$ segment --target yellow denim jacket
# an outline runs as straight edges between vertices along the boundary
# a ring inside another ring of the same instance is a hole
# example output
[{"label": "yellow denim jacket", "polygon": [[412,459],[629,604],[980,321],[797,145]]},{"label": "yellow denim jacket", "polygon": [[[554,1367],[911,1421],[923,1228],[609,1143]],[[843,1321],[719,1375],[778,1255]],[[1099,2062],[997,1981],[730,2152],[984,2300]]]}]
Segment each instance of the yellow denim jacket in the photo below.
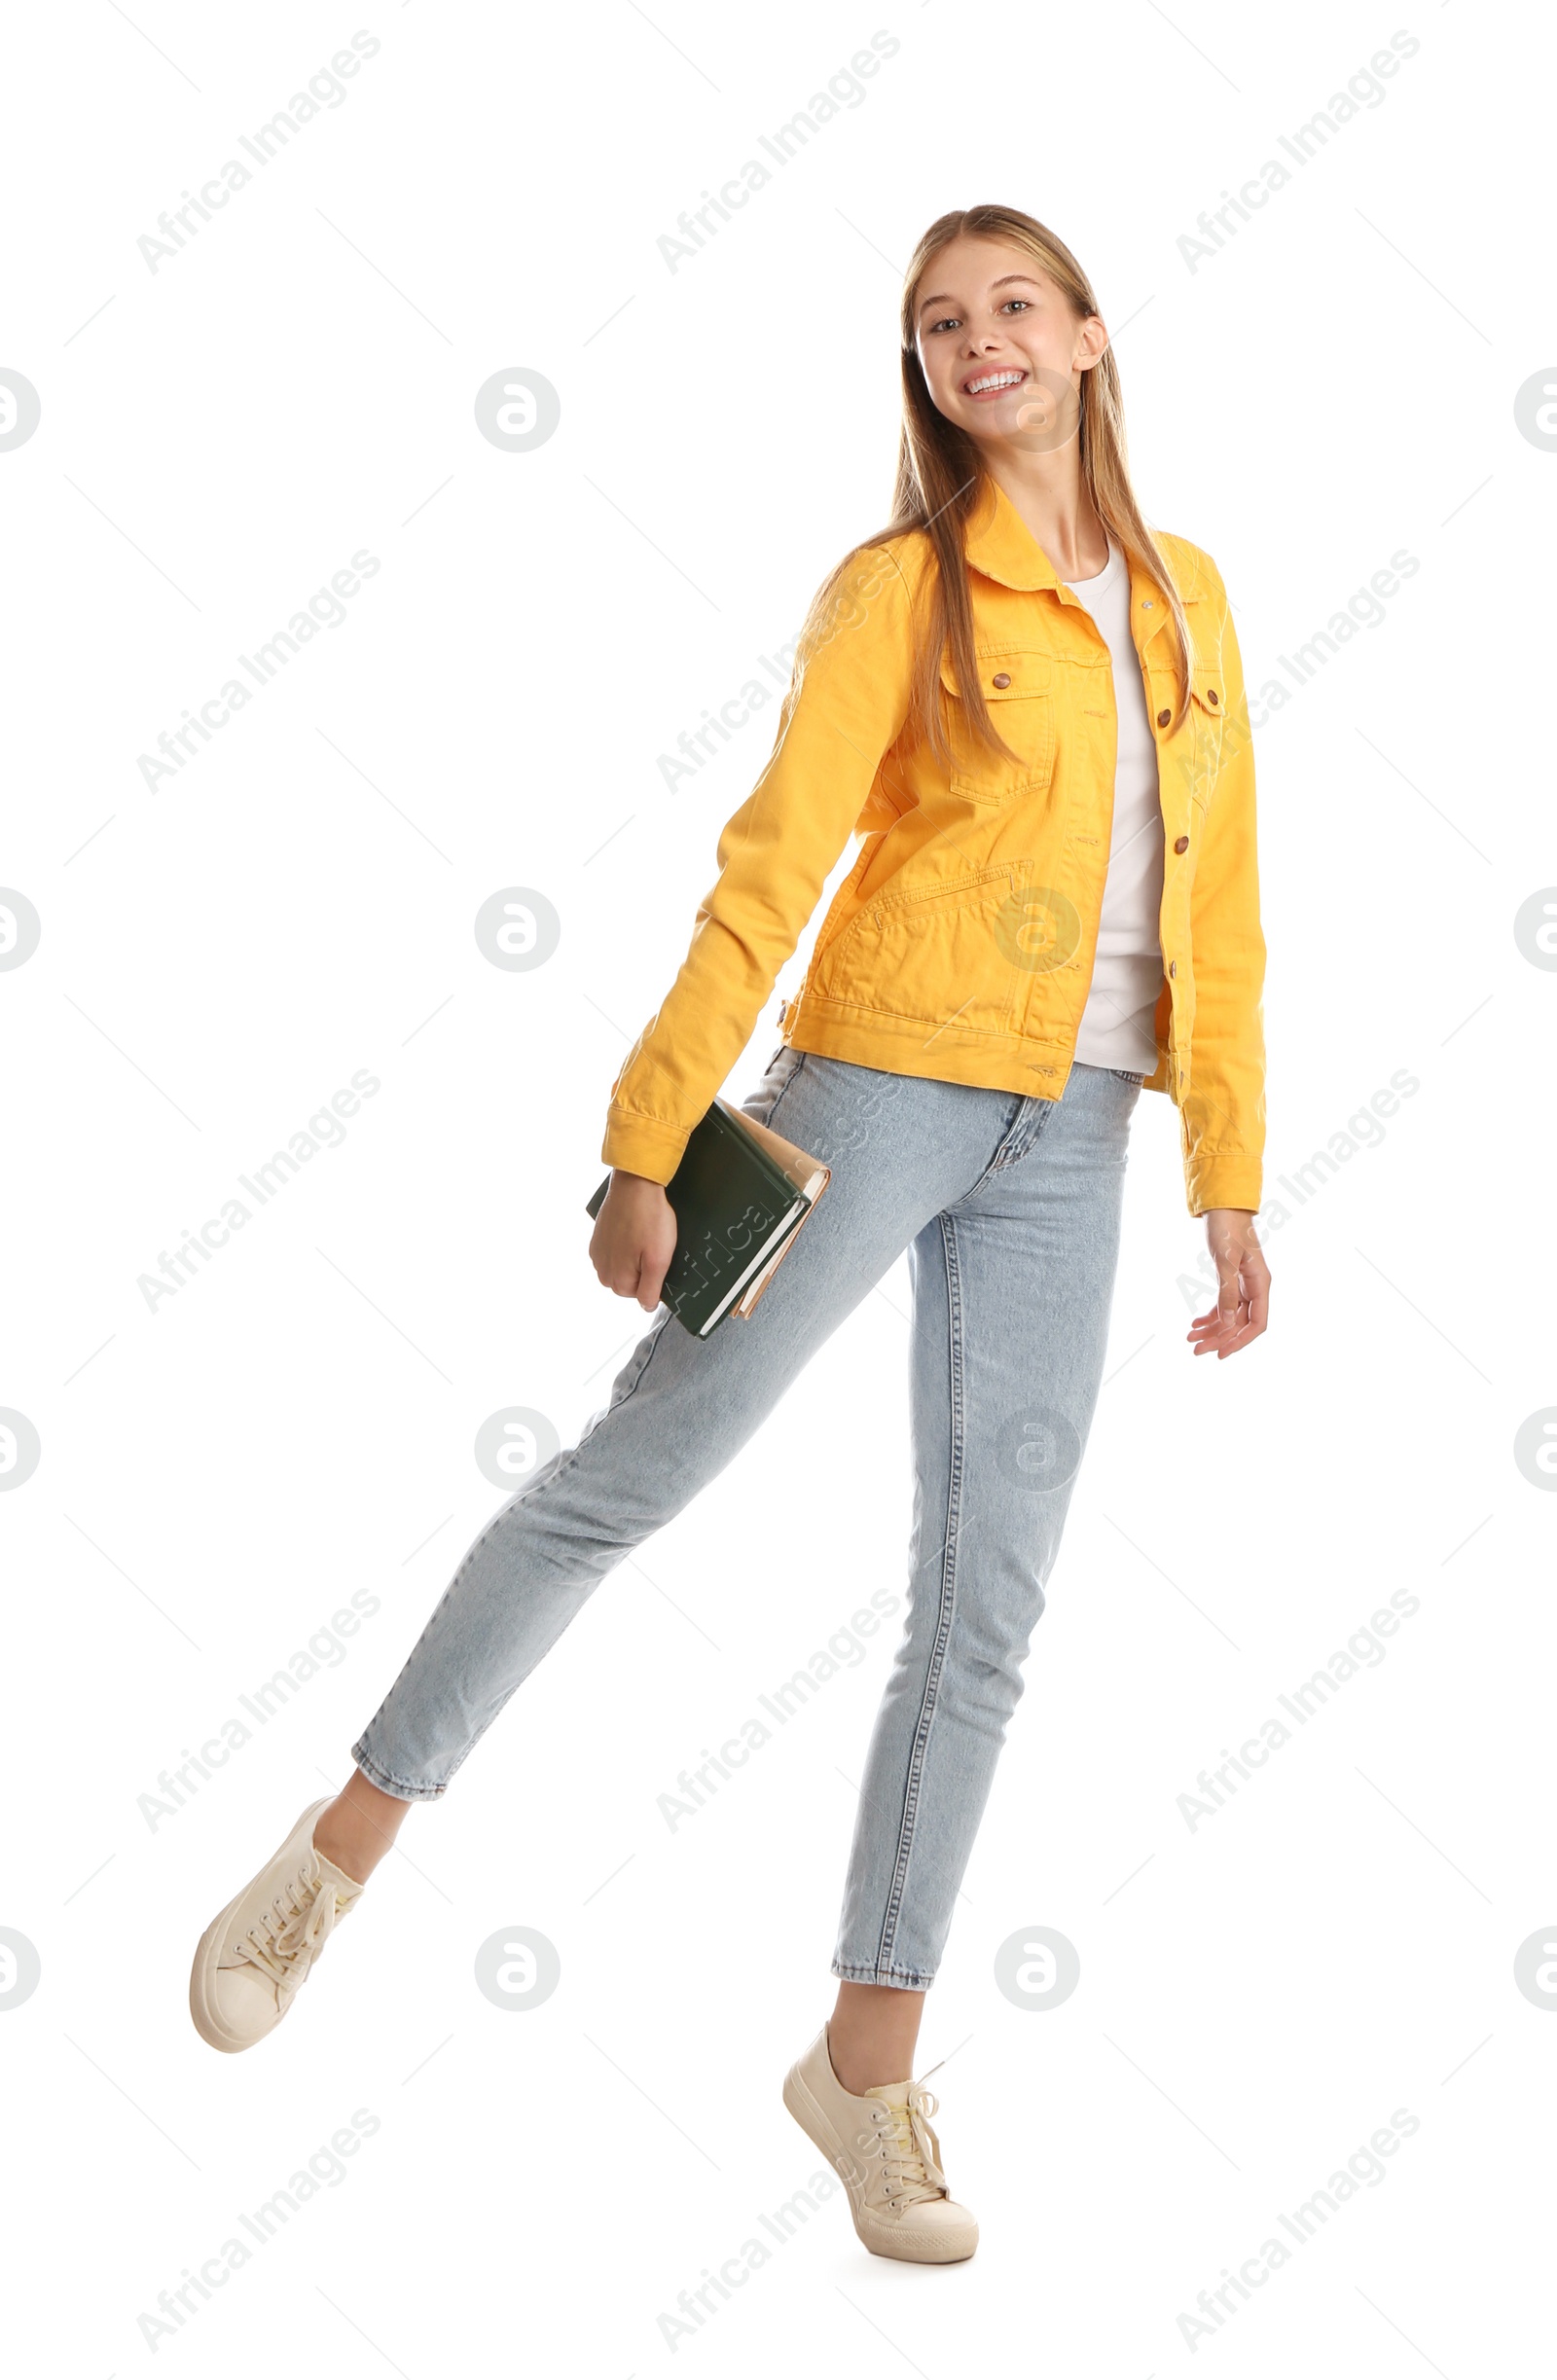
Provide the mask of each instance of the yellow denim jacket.
[{"label": "yellow denim jacket", "polygon": [[[940,699],[952,760],[938,763],[908,726],[914,601],[933,559],[920,531],[866,550],[815,650],[803,647],[771,761],[717,841],[718,877],[700,904],[689,951],[664,1002],[634,1042],[614,1080],[601,1154],[607,1164],[668,1183],[689,1136],[735,1065],[851,833],[861,846],[818,930],[800,990],[778,1011],[784,1043],[878,1068],[1054,1099],[1064,1093],[1090,982],[1110,844],[1117,721],[1107,646],[997,484],[988,480],[965,540],[977,656],[990,711],[1016,763],[980,748],[969,735],[950,660],[942,661]],[[1194,663],[1188,714],[1177,728],[1172,625],[1160,587],[1132,563],[1131,619],[1158,747],[1166,871],[1159,924],[1165,977],[1156,1012],[1157,1064],[1144,1088],[1168,1092],[1178,1108],[1188,1209],[1259,1208],[1265,1121],[1262,1001],[1265,956],[1257,894],[1254,778],[1243,671],[1225,588],[1210,557],[1184,539],[1162,536],[1193,636]]]}]

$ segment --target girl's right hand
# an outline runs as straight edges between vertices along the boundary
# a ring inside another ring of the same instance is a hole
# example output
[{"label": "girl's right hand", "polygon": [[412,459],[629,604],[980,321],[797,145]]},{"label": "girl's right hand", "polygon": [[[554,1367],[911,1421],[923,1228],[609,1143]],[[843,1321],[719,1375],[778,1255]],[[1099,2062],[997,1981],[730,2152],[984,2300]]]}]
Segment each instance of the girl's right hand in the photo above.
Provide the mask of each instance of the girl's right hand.
[{"label": "girl's right hand", "polygon": [[648,1313],[658,1309],[663,1281],[676,1247],[678,1222],[662,1183],[615,1168],[596,1222],[588,1253],[601,1283],[619,1296],[634,1297]]}]

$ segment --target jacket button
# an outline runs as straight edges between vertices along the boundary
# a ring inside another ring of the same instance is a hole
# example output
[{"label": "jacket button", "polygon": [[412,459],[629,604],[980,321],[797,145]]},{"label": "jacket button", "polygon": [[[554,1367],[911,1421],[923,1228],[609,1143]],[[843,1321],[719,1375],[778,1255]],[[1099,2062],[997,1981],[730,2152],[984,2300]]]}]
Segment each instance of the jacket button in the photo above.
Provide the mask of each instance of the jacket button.
[{"label": "jacket button", "polygon": [[1177,959],[1170,962],[1168,971],[1170,978],[1176,978],[1177,974]]},{"label": "jacket button", "polygon": [[998,689],[1007,688],[1011,682],[1009,673],[1001,672],[995,675],[992,681],[993,685]]},{"label": "jacket button", "polygon": [[1176,853],[1182,854],[1188,850],[1189,838],[1182,835],[1176,840],[1174,847]]},{"label": "jacket button", "polygon": [[1172,716],[1171,709],[1165,708],[1158,712],[1156,722],[1159,727],[1167,727]]},{"label": "jacket button", "polygon": [[1216,706],[1219,702],[1219,696],[1215,688],[1209,688],[1207,692],[1207,699],[1210,705]]}]

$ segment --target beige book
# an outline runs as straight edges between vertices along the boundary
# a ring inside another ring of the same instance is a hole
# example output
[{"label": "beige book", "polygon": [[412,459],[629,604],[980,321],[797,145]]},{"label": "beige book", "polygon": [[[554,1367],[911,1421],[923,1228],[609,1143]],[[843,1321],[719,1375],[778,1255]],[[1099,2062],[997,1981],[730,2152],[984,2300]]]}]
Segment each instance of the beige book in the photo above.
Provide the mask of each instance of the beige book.
[{"label": "beige book", "polygon": [[753,1117],[721,1099],[717,1102],[733,1121],[751,1136],[786,1176],[794,1190],[810,1202],[797,1223],[748,1283],[730,1311],[744,1319],[752,1313],[789,1248],[794,1244],[831,1177],[832,1169]]}]

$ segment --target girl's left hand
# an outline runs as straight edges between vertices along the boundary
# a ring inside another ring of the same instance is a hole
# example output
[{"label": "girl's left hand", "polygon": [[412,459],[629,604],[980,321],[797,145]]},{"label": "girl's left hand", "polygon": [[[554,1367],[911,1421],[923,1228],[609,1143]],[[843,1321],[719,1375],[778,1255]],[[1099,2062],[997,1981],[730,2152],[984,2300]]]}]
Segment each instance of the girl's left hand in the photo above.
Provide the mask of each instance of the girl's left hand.
[{"label": "girl's left hand", "polygon": [[1217,1305],[1193,1320],[1187,1336],[1196,1355],[1213,1352],[1219,1360],[1239,1351],[1266,1330],[1271,1278],[1266,1259],[1255,1235],[1253,1212],[1240,1209],[1209,1209],[1205,1216],[1210,1249],[1217,1271],[1219,1286]]}]

